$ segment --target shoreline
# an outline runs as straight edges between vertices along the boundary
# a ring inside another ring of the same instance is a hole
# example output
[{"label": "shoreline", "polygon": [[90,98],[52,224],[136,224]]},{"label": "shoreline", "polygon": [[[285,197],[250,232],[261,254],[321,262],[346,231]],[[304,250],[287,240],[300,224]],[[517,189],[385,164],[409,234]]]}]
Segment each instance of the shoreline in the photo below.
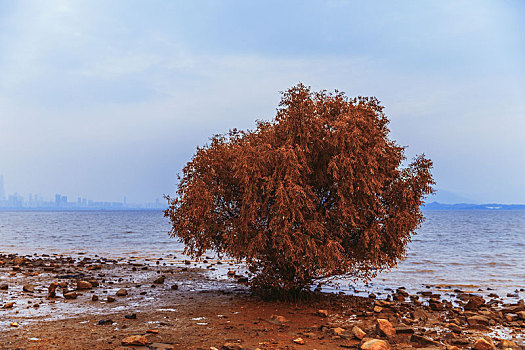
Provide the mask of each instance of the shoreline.
[{"label": "shoreline", "polygon": [[[512,304],[491,292],[491,298],[483,298],[472,292],[456,289],[445,295],[429,289],[410,295],[402,286],[380,301],[373,294],[368,297],[319,293],[312,295],[311,299],[292,303],[265,301],[251,295],[241,276],[219,280],[205,276],[203,269],[188,261],[182,261],[176,266],[169,265],[161,258],[146,262],[110,259],[101,257],[37,256],[26,257],[0,254],[0,349],[213,349],[333,349],[366,347],[366,338],[382,340],[393,349],[425,348],[446,349],[481,347],[525,349],[525,305],[522,300]],[[150,343],[146,346],[123,346],[122,340],[133,335],[145,337]],[[355,335],[355,325],[364,331],[364,341]],[[221,261],[210,260],[208,266],[229,265]],[[378,323],[378,319],[388,321],[394,331]],[[53,297],[49,288],[53,282],[57,283]],[[490,340],[480,341],[487,336]]]}]

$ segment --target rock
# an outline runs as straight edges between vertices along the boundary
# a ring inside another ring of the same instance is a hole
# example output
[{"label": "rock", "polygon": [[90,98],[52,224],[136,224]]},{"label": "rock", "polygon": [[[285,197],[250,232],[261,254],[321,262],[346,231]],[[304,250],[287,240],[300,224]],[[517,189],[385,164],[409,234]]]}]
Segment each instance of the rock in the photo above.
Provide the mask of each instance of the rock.
[{"label": "rock", "polygon": [[389,338],[395,336],[396,332],[396,331],[392,325],[388,320],[384,319],[377,319],[376,328],[380,334],[389,337]]},{"label": "rock", "polygon": [[161,276],[159,277],[152,282],[155,284],[163,284],[165,280],[165,276]]},{"label": "rock", "polygon": [[464,307],[464,310],[475,310],[477,309],[485,303],[485,300],[481,297],[477,296],[473,296],[471,297],[470,297],[467,303]]},{"label": "rock", "polygon": [[469,325],[482,325],[486,326],[490,325],[490,323],[489,319],[483,316],[477,315],[471,317],[467,317],[467,322],[468,320]]},{"label": "rock", "polygon": [[495,349],[495,348],[494,344],[490,341],[486,339],[482,338],[478,338],[472,347],[472,349],[477,350],[490,350]]},{"label": "rock", "polygon": [[365,332],[360,328],[358,326],[354,326],[352,329],[352,332],[353,334],[356,338],[361,340],[362,339],[366,336],[366,332]]},{"label": "rock", "polygon": [[339,336],[343,335],[343,334],[345,331],[346,330],[340,327],[335,327],[337,328],[332,328],[331,331],[334,335]]},{"label": "rock", "polygon": [[146,333],[154,334],[158,334],[159,332],[159,330],[155,329],[150,329],[146,330]]},{"label": "rock", "polygon": [[396,333],[397,334],[412,334],[414,333],[414,329],[412,327],[408,327],[408,326],[403,325],[401,326],[395,327]]},{"label": "rock", "polygon": [[[148,348],[154,350],[175,350],[175,348],[172,344],[162,343],[153,343],[149,345]],[[210,350],[212,350],[211,348],[210,346]],[[216,347],[215,349],[217,349]]]},{"label": "rock", "polygon": [[122,339],[121,344],[124,345],[140,345],[144,346],[149,344],[150,343],[148,339],[145,337],[141,335],[132,335]]},{"label": "rock", "polygon": [[116,299],[115,298],[111,296],[107,296],[106,302],[107,300],[108,304],[110,302],[114,302]]},{"label": "rock", "polygon": [[227,273],[227,275],[231,277],[231,276],[235,276],[235,271],[231,270],[230,269]]},{"label": "rock", "polygon": [[95,279],[89,279],[87,282],[91,283],[92,287],[97,287],[99,286],[99,282]]},{"label": "rock", "polygon": [[10,325],[12,327],[18,327],[18,323],[16,322],[11,322]]},{"label": "rock", "polygon": [[447,323],[449,324],[444,325],[448,328],[453,332],[457,334],[463,333],[462,332],[462,328],[456,324],[452,323]]},{"label": "rock", "polygon": [[99,299],[100,298],[96,295],[93,295],[92,297],[92,301],[98,301]]},{"label": "rock", "polygon": [[108,320],[99,320],[97,324],[100,325],[109,325],[113,324],[113,321],[110,319],[106,319]]},{"label": "rock", "polygon": [[520,311],[516,312],[517,315],[520,320],[525,320],[525,311]]},{"label": "rock", "polygon": [[271,323],[278,325],[282,325],[288,321],[285,317],[278,315],[272,315],[269,321]]},{"label": "rock", "polygon": [[126,289],[122,288],[123,289],[119,289],[116,293],[117,296],[124,296],[128,295],[128,291]]},{"label": "rock", "polygon": [[300,345],[304,345],[305,343],[305,341],[301,338],[300,337],[295,339],[294,338],[293,342]]},{"label": "rock", "polygon": [[325,317],[324,318],[328,317],[328,311],[326,310],[321,310],[321,309],[317,311],[317,315],[321,317]]},{"label": "rock", "polygon": [[241,345],[237,343],[233,343],[227,342],[221,348],[221,350],[242,350],[244,349]]},{"label": "rock", "polygon": [[390,347],[386,341],[378,339],[369,339],[364,342],[360,345],[360,349],[363,350],[388,350],[391,348]]},{"label": "rock", "polygon": [[23,286],[23,291],[26,292],[30,292],[30,293],[34,292],[34,286],[30,284],[27,284]]},{"label": "rock", "polygon": [[7,283],[3,283],[5,284],[0,284],[0,290],[8,290],[9,287]]},{"label": "rock", "polygon": [[429,346],[433,346],[438,347],[442,345],[438,342],[437,342],[430,338],[424,336],[413,334],[411,337],[411,342],[416,343],[425,347]]},{"label": "rock", "polygon": [[518,349],[520,348],[518,344],[511,340],[503,339],[500,343],[500,348],[507,349]]},{"label": "rock", "polygon": [[125,315],[124,317],[127,319],[136,319],[137,317],[136,313],[132,313],[134,314]]},{"label": "rock", "polygon": [[52,282],[48,287],[48,298],[52,298],[56,297],[56,289],[58,286],[58,282]]},{"label": "rock", "polygon": [[3,309],[6,309],[13,308],[13,307],[15,303],[16,302],[8,302],[4,304]]},{"label": "rock", "polygon": [[180,287],[176,284],[172,284],[174,285],[171,285],[171,289],[174,290],[178,290],[179,288]]},{"label": "rock", "polygon": [[90,283],[91,282],[80,280],[77,281],[76,289],[79,290],[85,290],[90,289],[94,286]]},{"label": "rock", "polygon": [[383,308],[379,306],[375,306],[373,310],[374,312],[379,313],[383,310]]},{"label": "rock", "polygon": [[73,291],[69,292],[67,292],[63,294],[64,298],[67,299],[75,299],[77,298],[79,294],[77,292]]},{"label": "rock", "polygon": [[62,288],[66,288],[68,285],[66,281],[60,281],[58,284],[59,287]]}]

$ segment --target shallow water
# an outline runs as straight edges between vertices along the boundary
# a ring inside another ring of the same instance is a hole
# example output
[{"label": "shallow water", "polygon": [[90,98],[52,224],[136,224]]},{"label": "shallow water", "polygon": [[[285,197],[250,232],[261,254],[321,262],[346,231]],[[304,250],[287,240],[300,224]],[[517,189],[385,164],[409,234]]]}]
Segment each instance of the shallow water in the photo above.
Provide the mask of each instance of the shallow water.
[{"label": "shallow water", "polygon": [[[406,259],[390,272],[382,273],[367,285],[360,284],[349,287],[346,280],[338,280],[341,291],[352,292],[354,287],[361,291],[383,291],[387,288],[407,287],[412,292],[424,289],[428,285],[445,290],[459,288],[464,290],[494,292],[505,295],[525,287],[525,211],[425,211],[426,220],[408,247]],[[121,211],[31,212],[0,212],[0,253],[36,254],[97,255],[112,257],[134,257],[152,258],[175,253],[179,255],[184,246],[168,235],[170,224],[160,211]],[[523,291],[517,294],[519,299],[525,296]]]}]

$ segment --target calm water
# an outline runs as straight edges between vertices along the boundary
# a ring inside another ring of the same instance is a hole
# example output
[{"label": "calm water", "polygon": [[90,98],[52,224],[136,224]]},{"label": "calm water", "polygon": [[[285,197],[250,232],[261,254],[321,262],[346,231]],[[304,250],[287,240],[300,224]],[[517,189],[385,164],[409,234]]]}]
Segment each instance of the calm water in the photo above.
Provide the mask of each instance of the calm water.
[{"label": "calm water", "polygon": [[[426,285],[442,285],[472,290],[493,288],[501,294],[525,287],[525,211],[425,211],[426,221],[409,245],[407,258],[393,271],[381,274],[367,286],[368,290],[378,290],[403,286],[413,290],[420,290]],[[126,212],[83,212],[0,212],[0,252],[27,254],[58,253],[71,254],[86,253],[92,255],[97,254],[105,256],[159,256],[182,251],[183,246],[168,235],[170,225],[161,212],[146,211]],[[525,292],[520,292],[520,298],[525,297]]]}]

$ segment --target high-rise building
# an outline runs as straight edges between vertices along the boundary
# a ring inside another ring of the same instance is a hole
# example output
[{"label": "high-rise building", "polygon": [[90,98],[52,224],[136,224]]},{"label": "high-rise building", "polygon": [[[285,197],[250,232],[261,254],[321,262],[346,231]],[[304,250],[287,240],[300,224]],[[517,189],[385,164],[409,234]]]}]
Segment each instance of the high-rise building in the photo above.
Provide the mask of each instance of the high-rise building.
[{"label": "high-rise building", "polygon": [[0,175],[0,200],[5,200],[5,195],[4,180],[3,175]]}]

